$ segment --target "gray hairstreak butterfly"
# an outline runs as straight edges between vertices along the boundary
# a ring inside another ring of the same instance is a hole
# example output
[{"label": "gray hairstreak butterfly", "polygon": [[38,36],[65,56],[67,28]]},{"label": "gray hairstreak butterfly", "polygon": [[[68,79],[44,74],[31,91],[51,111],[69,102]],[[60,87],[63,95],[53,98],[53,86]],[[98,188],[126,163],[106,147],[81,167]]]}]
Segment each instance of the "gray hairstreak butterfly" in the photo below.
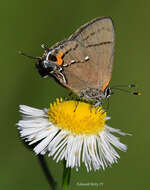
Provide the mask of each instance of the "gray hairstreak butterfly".
[{"label": "gray hairstreak butterfly", "polygon": [[110,81],[112,73],[112,69],[114,56],[114,39],[115,41],[114,28],[113,23],[111,18],[107,17],[103,17],[101,18],[97,18],[80,27],[78,30],[67,39],[56,44],[52,47],[48,48],[42,45],[45,51],[42,57],[37,57],[38,61],[36,64],[36,68],[42,77],[46,77],[51,76],[57,80],[61,84],[69,89],[80,97],[89,100],[94,100],[96,101],[95,105],[100,105],[103,99],[108,98],[111,94],[111,89],[108,85]]}]

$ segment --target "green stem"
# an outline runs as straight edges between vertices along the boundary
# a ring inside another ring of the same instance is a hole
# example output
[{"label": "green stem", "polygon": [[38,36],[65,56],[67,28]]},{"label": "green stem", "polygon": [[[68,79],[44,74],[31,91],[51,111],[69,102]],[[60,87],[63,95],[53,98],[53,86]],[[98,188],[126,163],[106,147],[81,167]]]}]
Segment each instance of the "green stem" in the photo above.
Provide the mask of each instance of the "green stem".
[{"label": "green stem", "polygon": [[57,190],[57,184],[53,177],[52,176],[49,170],[45,159],[44,160],[44,156],[39,154],[38,157],[40,164],[44,173],[50,187],[50,189],[55,190]]},{"label": "green stem", "polygon": [[62,185],[62,189],[65,190],[69,190],[70,179],[71,175],[71,168],[66,168],[66,162],[64,159],[63,163],[64,167],[63,174]]}]

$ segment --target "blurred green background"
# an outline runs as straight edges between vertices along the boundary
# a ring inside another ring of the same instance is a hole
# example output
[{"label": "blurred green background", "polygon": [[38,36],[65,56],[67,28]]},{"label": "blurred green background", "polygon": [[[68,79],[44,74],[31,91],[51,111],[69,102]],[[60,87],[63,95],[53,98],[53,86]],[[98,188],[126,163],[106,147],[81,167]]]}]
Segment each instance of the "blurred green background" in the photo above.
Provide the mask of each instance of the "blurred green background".
[{"label": "blurred green background", "polygon": [[[18,111],[19,104],[23,104],[39,108],[48,107],[50,102],[54,101],[56,97],[66,96],[69,92],[57,84],[51,79],[42,79],[35,69],[33,61],[17,54],[18,50],[22,50],[30,55],[39,56],[44,52],[40,46],[43,42],[50,46],[67,37],[83,24],[96,17],[103,16],[111,16],[114,20],[116,36],[115,57],[115,61],[111,85],[135,83],[143,93],[141,97],[131,95],[124,93],[118,93],[111,97],[111,104],[109,110],[109,114],[112,118],[108,125],[133,134],[133,137],[121,137],[121,141],[128,145],[128,149],[127,153],[120,152],[121,158],[118,163],[109,168],[104,171],[100,171],[87,173],[84,167],[77,172],[73,169],[71,181],[71,190],[82,189],[124,190],[129,189],[148,189],[150,164],[149,163],[149,145],[150,147],[149,136],[150,130],[148,117],[149,112],[150,76],[150,1],[127,0],[125,1],[117,0],[113,1],[99,0],[82,0],[70,1],[72,0],[53,1],[49,0],[39,1],[16,0],[12,1],[5,0],[0,2],[0,16],[1,20],[0,31],[1,38],[0,43],[1,61],[0,65],[1,72],[0,76],[1,86],[0,98],[1,102],[1,129],[0,148],[1,152],[0,157],[0,189],[9,190],[24,190],[28,189],[45,190],[49,188],[35,155],[24,147],[18,136],[18,132],[16,128],[15,124],[20,118]],[[61,183],[62,167],[61,163],[56,164],[50,157],[48,163],[55,178]],[[78,183],[101,183],[101,186],[79,186]]]}]

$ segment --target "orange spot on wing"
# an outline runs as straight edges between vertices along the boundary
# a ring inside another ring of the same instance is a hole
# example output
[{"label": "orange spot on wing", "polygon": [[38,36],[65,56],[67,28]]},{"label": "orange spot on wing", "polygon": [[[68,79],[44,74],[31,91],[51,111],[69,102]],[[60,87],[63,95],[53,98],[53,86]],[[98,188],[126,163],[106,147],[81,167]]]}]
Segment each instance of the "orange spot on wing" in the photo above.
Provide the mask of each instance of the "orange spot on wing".
[{"label": "orange spot on wing", "polygon": [[61,66],[63,62],[62,56],[64,55],[63,52],[59,52],[56,56],[58,65]]},{"label": "orange spot on wing", "polygon": [[108,85],[110,81],[107,81],[102,88],[102,90],[103,92]]}]

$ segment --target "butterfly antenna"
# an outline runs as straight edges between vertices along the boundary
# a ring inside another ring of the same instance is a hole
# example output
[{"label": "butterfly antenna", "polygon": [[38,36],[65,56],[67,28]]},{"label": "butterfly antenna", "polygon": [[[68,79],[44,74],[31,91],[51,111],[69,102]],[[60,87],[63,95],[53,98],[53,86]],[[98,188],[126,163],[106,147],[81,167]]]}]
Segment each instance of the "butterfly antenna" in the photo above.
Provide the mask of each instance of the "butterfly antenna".
[{"label": "butterfly antenna", "polygon": [[41,45],[41,47],[46,51],[44,52],[49,52],[49,48],[44,44]]},{"label": "butterfly antenna", "polygon": [[35,57],[28,55],[21,51],[18,51],[19,54],[29,58],[32,59],[36,60],[40,60],[42,58],[38,57]]}]

